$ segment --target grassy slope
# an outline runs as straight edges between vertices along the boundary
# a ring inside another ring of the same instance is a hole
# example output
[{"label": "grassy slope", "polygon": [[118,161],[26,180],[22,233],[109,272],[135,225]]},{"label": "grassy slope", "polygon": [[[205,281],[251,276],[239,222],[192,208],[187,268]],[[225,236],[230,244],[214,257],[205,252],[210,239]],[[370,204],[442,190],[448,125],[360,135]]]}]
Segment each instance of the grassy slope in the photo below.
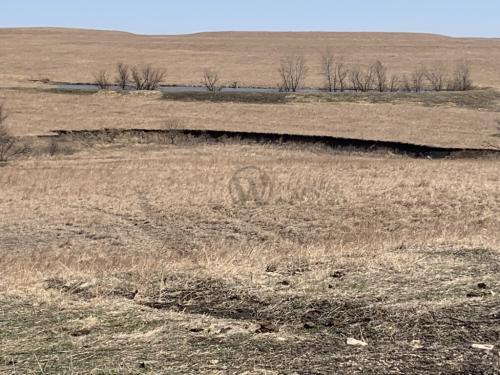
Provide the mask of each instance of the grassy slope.
[{"label": "grassy slope", "polygon": [[[481,371],[492,374],[500,359],[496,353],[472,349],[472,343],[498,344],[498,251],[500,244],[498,165],[497,160],[412,160],[399,157],[352,155],[279,147],[224,145],[202,147],[93,144],[72,155],[18,160],[3,168],[0,176],[1,202],[0,312],[1,370],[7,373],[156,373],[272,373],[276,372],[359,373],[421,373]],[[227,187],[236,170],[251,164],[260,166],[273,179],[273,194],[266,205],[234,203]],[[369,346],[361,349],[345,345],[347,336],[367,341]],[[478,282],[485,282],[488,289],[477,288]]]},{"label": "grassy slope", "polygon": [[237,81],[244,85],[276,86],[277,80],[277,66],[282,55],[295,51],[302,51],[308,59],[310,70],[307,85],[322,85],[320,74],[320,54],[328,47],[332,48],[336,55],[345,57],[346,62],[365,64],[377,59],[384,61],[395,73],[409,71],[418,63],[432,64],[441,63],[448,65],[455,60],[466,58],[473,64],[474,78],[479,85],[500,87],[500,76],[497,62],[500,56],[500,43],[499,39],[455,38],[426,34],[372,33],[207,33],[179,36],[144,36],[125,33],[66,29],[0,29],[2,53],[0,57],[0,82],[50,78],[55,81],[86,82],[90,81],[94,72],[104,68],[111,70],[116,62],[122,60],[133,64],[150,63],[167,69],[167,82],[183,84],[198,84],[204,67],[216,67],[221,73],[223,80],[228,83]]},{"label": "grassy slope", "polygon": [[[60,144],[75,154],[47,156],[46,146],[37,144],[34,155],[0,167],[0,373],[27,374],[89,373],[110,374],[207,373],[222,374],[327,373],[494,373],[499,366],[499,291],[500,207],[498,159],[416,160],[387,155],[338,154],[314,147],[309,149],[234,144],[157,146],[136,144],[141,140],[110,144],[91,141]],[[171,117],[188,127],[306,133],[393,140],[440,145],[478,147],[494,141],[499,98],[495,92],[472,92],[462,96],[346,96],[331,102],[316,96],[288,98],[286,104],[161,100],[160,96],[64,95],[35,90],[1,90],[0,95],[9,110],[9,123],[17,135],[42,134],[54,129],[90,129],[110,127],[156,128]],[[484,84],[497,85],[493,58],[498,52],[498,42],[411,34],[205,34],[175,37],[144,37],[127,34],[72,30],[1,30],[0,82],[40,78],[88,80],[90,69],[126,56],[131,62],[152,61],[169,67],[169,80],[195,83],[202,65],[223,63],[227,81],[246,77],[248,84],[273,84],[276,61],[281,54],[307,44],[309,60],[317,64],[318,51],[327,44],[358,62],[380,57],[399,70],[411,62],[457,59],[465,48],[476,65],[476,79]],[[228,187],[236,170],[251,165],[259,166],[272,178],[271,199],[264,205],[235,203]],[[363,340],[370,345],[360,348],[345,345],[348,336]],[[472,349],[474,343],[497,345],[494,351]],[[242,57],[248,54],[255,57],[255,65]],[[320,82],[312,73],[310,83]]]},{"label": "grassy slope", "polygon": [[0,90],[0,100],[4,101],[10,117],[8,122],[16,135],[37,135],[60,129],[145,128],[161,128],[167,119],[176,119],[180,127],[199,129],[208,129],[328,135],[352,138],[399,141],[411,143],[458,147],[483,147],[487,144],[498,144],[497,128],[499,97],[495,91],[487,90],[455,94],[450,93],[417,95],[347,95],[327,99],[323,96],[308,96],[288,97],[285,104],[267,104],[245,103],[229,102],[162,100],[155,94],[145,96],[104,93],[85,95],[59,94],[36,90]]}]

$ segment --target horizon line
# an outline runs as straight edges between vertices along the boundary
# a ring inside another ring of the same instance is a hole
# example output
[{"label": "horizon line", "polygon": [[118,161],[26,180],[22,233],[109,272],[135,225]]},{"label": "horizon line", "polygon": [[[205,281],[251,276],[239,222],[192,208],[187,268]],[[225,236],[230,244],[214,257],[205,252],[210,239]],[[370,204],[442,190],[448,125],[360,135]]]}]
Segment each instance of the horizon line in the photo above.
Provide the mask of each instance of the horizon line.
[{"label": "horizon line", "polygon": [[212,30],[191,32],[185,33],[181,32],[177,33],[141,33],[110,28],[94,28],[71,26],[22,26],[6,27],[0,26],[0,30],[14,30],[18,29],[23,30],[36,29],[61,30],[111,32],[135,35],[136,36],[188,36],[200,34],[217,33],[286,33],[290,34],[297,33],[305,33],[303,34],[311,33],[338,34],[342,33],[347,34],[351,33],[356,34],[399,34],[436,36],[457,39],[500,39],[500,36],[462,36],[452,35],[430,32],[408,31],[370,31],[364,30],[352,31],[338,30],[334,31],[330,30],[327,31],[323,30],[254,30]]}]

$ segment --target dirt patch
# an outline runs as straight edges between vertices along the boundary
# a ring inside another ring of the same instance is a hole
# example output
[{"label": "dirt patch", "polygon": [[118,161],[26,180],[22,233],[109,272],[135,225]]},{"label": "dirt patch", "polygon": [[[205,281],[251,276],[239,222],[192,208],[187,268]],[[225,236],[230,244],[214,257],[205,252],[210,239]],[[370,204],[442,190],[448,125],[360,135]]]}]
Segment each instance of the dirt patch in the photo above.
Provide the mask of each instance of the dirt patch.
[{"label": "dirt patch", "polygon": [[[316,300],[312,298],[293,296],[265,298],[225,284],[218,280],[192,280],[181,288],[175,286],[176,281],[171,279],[166,282],[168,286],[161,291],[156,302],[145,304],[158,309],[172,309],[186,313],[204,314],[224,319],[253,320],[271,322],[279,328],[265,332],[293,331],[302,338],[281,343],[269,338],[258,340],[241,337],[201,337],[191,341],[192,346],[200,348],[216,347],[224,353],[224,363],[246,363],[252,355],[264,369],[273,370],[284,365],[300,374],[327,374],[334,370],[344,373],[414,373],[456,373],[493,374],[499,360],[496,353],[482,353],[472,348],[470,344],[479,342],[498,343],[500,338],[500,320],[496,312],[498,305],[482,303],[425,311],[395,309],[366,301],[350,300]],[[346,337],[358,337],[369,343],[366,348],[354,349],[348,348],[345,343]],[[242,352],[247,354],[246,359],[240,358]]]},{"label": "dirt patch", "polygon": [[368,323],[378,315],[374,309],[364,304],[346,300],[321,300],[307,299],[295,296],[268,296],[249,291],[240,286],[232,286],[220,280],[214,279],[200,279],[172,277],[164,280],[166,286],[156,296],[152,296],[150,301],[143,302],[144,305],[158,309],[171,309],[192,314],[204,314],[224,319],[245,320],[260,322],[270,322],[275,325],[281,325],[302,326],[306,324],[325,327],[334,327],[338,330],[350,331],[350,326],[353,330],[360,323]]}]

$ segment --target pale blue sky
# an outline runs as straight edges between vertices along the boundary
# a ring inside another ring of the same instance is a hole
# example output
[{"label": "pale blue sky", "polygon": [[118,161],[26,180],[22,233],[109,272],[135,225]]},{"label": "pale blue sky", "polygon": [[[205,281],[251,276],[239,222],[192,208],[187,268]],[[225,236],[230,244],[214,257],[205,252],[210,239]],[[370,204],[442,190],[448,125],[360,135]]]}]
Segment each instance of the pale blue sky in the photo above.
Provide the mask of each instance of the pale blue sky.
[{"label": "pale blue sky", "polygon": [[0,27],[37,26],[75,27],[119,30],[145,34],[173,34],[209,31],[247,30],[290,31],[395,31],[436,33],[454,36],[473,36],[500,37],[500,0],[226,0],[43,0],[1,0]]}]

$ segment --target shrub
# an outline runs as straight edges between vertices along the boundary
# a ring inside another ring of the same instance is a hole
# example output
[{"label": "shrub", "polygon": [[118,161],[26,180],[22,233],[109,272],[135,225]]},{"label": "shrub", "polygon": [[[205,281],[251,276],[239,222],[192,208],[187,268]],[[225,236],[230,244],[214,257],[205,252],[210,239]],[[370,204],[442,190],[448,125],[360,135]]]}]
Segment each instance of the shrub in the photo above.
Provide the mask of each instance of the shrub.
[{"label": "shrub", "polygon": [[336,66],[336,74],[335,72],[338,82],[340,92],[344,92],[346,88],[346,85],[349,74],[349,69],[348,67],[344,62],[342,58],[340,58],[337,63]]},{"label": "shrub", "polygon": [[392,92],[396,92],[400,90],[400,77],[396,74],[392,74],[389,80],[389,91]]},{"label": "shrub", "polygon": [[470,64],[466,61],[461,61],[456,64],[454,73],[453,77],[448,86],[448,88],[454,91],[465,91],[473,89],[473,83],[471,77],[471,71]]},{"label": "shrub", "polygon": [[411,90],[415,92],[421,92],[424,88],[426,74],[426,70],[424,66],[420,65],[415,68],[411,74]]},{"label": "shrub", "polygon": [[302,86],[307,74],[308,69],[306,65],[306,61],[304,56],[299,54],[291,54],[281,59],[279,71],[281,81],[279,86],[281,91],[288,92],[295,92]]},{"label": "shrub", "polygon": [[355,91],[368,92],[373,88],[374,81],[374,77],[373,65],[365,69],[358,66],[354,66],[350,72],[350,77],[352,86]]},{"label": "shrub", "polygon": [[5,124],[7,117],[5,110],[2,104],[0,104],[0,162],[4,163],[9,161],[13,157],[29,153],[30,149],[27,145],[21,145],[17,140],[17,138],[12,135],[8,129]]},{"label": "shrub", "polygon": [[337,74],[335,60],[332,51],[328,48],[321,57],[321,65],[322,69],[321,72],[324,77],[326,88],[329,92],[336,91],[337,87]]},{"label": "shrub", "polygon": [[123,90],[125,90],[130,80],[130,71],[129,66],[125,64],[120,62],[121,63],[118,63],[116,68],[117,72],[117,76],[116,81],[117,79],[117,85]]},{"label": "shrub", "polygon": [[103,70],[102,70],[95,74],[94,75],[94,82],[96,86],[100,89],[108,89],[110,86],[110,84],[107,72]]},{"label": "shrub", "polygon": [[165,75],[165,71],[160,69],[154,68],[150,65],[146,65],[141,68],[136,67],[132,67],[131,72],[132,80],[135,86],[135,90],[156,90],[162,81]]},{"label": "shrub", "polygon": [[446,88],[446,84],[449,79],[448,79],[446,70],[444,66],[439,64],[434,67],[430,68],[425,68],[425,76],[427,80],[430,84],[432,89],[435,91],[441,91]]},{"label": "shrub", "polygon": [[376,87],[379,92],[383,92],[387,90],[387,68],[379,61],[374,62],[370,68],[370,69],[373,73]]},{"label": "shrub", "polygon": [[208,91],[213,92],[218,92],[222,90],[222,86],[219,86],[218,84],[220,80],[219,74],[215,71],[210,69],[205,69],[201,83],[206,87]]}]

